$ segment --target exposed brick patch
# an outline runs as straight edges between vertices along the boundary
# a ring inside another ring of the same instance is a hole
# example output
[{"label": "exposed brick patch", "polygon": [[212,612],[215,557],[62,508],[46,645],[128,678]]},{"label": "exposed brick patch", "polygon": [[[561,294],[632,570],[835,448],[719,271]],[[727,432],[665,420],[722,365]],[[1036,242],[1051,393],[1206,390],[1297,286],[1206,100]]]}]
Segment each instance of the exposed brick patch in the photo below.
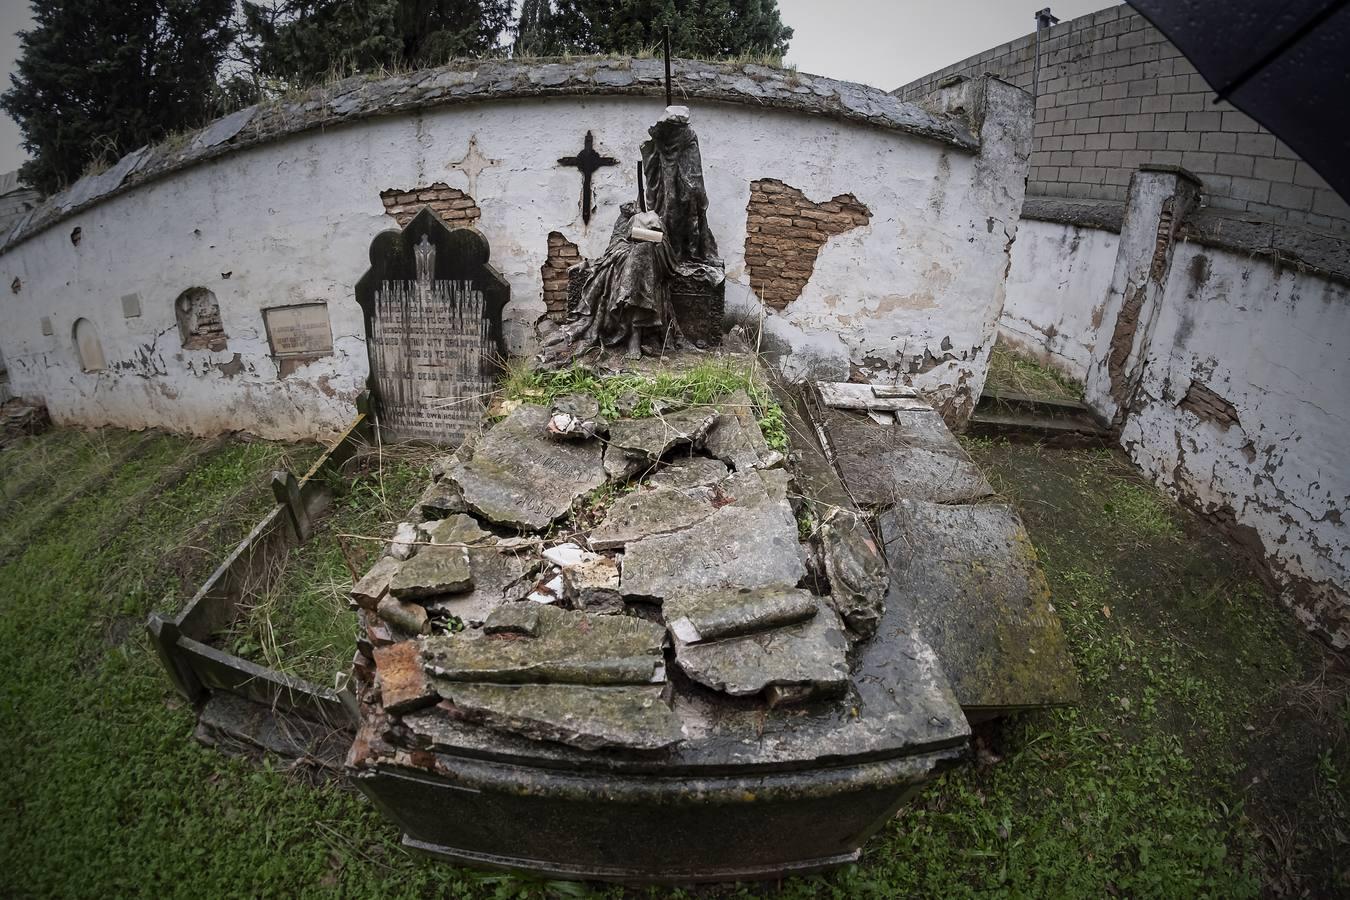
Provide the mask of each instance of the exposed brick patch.
[{"label": "exposed brick patch", "polygon": [[842,194],[822,203],[812,202],[799,190],[774,178],[753,181],[747,211],[747,234],[745,246],[745,260],[751,286],[768,306],[780,310],[799,297],[813,271],[818,252],[828,238],[869,223],[872,212],[852,194]]},{"label": "exposed brick patch", "polygon": [[191,288],[179,295],[175,302],[175,313],[183,349],[221,351],[227,348],[228,339],[224,330],[217,298],[210,290],[203,288]]},{"label": "exposed brick patch", "polygon": [[428,186],[408,190],[392,189],[382,191],[380,195],[387,214],[395,218],[400,227],[405,227],[423,206],[428,206],[451,228],[475,225],[481,214],[474,199],[469,195],[442,182],[438,182]]},{"label": "exposed brick patch", "polygon": [[1178,405],[1194,414],[1203,421],[1207,421],[1226,429],[1234,425],[1240,425],[1236,408],[1231,403],[1209,388],[1197,381],[1193,380],[1183,398]]},{"label": "exposed brick patch", "polygon": [[570,241],[560,232],[554,231],[549,233],[547,241],[548,252],[546,260],[540,270],[543,283],[543,298],[548,316],[556,321],[561,321],[566,317],[568,301],[568,268],[580,262],[581,258],[578,246]]}]

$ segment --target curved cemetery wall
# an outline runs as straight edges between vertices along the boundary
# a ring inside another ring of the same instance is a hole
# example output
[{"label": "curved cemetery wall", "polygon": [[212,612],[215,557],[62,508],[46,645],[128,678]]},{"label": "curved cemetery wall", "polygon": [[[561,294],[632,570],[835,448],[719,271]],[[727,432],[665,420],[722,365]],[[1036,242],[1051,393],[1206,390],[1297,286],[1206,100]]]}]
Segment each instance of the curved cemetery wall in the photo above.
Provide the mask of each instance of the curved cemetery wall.
[{"label": "curved cemetery wall", "polygon": [[[284,106],[243,111],[176,145],[140,151],[52,199],[17,226],[0,258],[0,283],[11,286],[0,309],[0,344],[16,394],[44,400],[58,421],[209,432],[238,428],[280,438],[328,434],[348,422],[367,373],[365,329],[354,291],[374,238],[428,205],[449,225],[470,224],[488,238],[492,264],[511,286],[502,322],[508,350],[519,355],[537,347],[536,326],[572,252],[595,258],[607,245],[619,202],[635,198],[637,147],[662,109],[658,61],[587,62],[530,66],[499,62],[371,82],[353,78]],[[728,318],[755,327],[766,316],[762,345],[792,374],[846,378],[853,367],[929,390],[958,420],[978,393],[1003,296],[1003,281],[1021,200],[1029,136],[1029,101],[1023,93],[993,80],[968,85],[929,111],[868,88],[768,69],[678,63],[676,82],[701,138],[710,225],[726,261]],[[596,154],[614,160],[591,175],[591,209],[583,209],[583,172],[563,160],[581,155],[589,134]],[[82,365],[71,327],[87,318],[103,351],[103,366]]]}]

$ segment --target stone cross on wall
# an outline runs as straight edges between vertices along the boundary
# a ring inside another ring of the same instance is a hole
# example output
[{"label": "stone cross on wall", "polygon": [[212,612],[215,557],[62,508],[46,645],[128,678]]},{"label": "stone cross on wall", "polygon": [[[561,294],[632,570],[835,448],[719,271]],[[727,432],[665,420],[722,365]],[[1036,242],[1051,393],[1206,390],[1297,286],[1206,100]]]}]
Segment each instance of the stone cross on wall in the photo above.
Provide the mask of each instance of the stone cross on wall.
[{"label": "stone cross on wall", "polygon": [[448,163],[449,168],[461,170],[467,177],[467,194],[476,200],[478,196],[478,177],[487,168],[499,166],[500,160],[488,158],[481,153],[475,135],[471,135],[465,155],[459,160]]},{"label": "stone cross on wall", "polygon": [[582,184],[581,201],[583,222],[589,224],[592,206],[592,176],[601,166],[612,166],[617,164],[617,160],[611,157],[601,155],[595,151],[593,145],[594,141],[592,132],[588,131],[585,136],[583,149],[577,155],[560,158],[557,164],[575,167],[581,171],[583,179]]}]

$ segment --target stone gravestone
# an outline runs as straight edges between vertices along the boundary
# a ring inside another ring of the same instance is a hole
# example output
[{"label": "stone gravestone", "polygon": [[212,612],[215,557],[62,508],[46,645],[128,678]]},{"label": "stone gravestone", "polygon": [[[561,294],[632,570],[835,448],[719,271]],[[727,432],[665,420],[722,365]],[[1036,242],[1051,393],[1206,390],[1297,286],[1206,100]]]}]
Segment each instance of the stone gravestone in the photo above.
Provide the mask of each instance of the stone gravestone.
[{"label": "stone gravestone", "polygon": [[370,246],[371,267],[356,285],[357,299],[363,310],[370,367],[369,385],[373,409],[386,440],[415,440],[455,445],[477,426],[506,352],[502,334],[502,311],[509,297],[509,285],[490,264],[487,239],[471,228],[450,229],[426,207],[401,231],[383,231]]}]

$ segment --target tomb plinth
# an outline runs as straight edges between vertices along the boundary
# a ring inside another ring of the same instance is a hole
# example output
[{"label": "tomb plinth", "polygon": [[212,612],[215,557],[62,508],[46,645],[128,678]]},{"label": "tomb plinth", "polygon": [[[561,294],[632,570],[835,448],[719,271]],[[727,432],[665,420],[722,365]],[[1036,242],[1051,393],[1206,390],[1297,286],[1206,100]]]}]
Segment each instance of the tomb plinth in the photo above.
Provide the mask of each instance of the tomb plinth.
[{"label": "tomb plinth", "polygon": [[370,249],[371,267],[357,284],[356,295],[363,312],[370,369],[368,386],[376,419],[385,440],[412,440],[451,445],[458,444],[479,422],[506,354],[502,331],[502,310],[509,298],[509,284],[488,264],[489,248],[486,239],[473,228],[448,228],[428,207],[423,209],[401,230],[378,234]]}]

